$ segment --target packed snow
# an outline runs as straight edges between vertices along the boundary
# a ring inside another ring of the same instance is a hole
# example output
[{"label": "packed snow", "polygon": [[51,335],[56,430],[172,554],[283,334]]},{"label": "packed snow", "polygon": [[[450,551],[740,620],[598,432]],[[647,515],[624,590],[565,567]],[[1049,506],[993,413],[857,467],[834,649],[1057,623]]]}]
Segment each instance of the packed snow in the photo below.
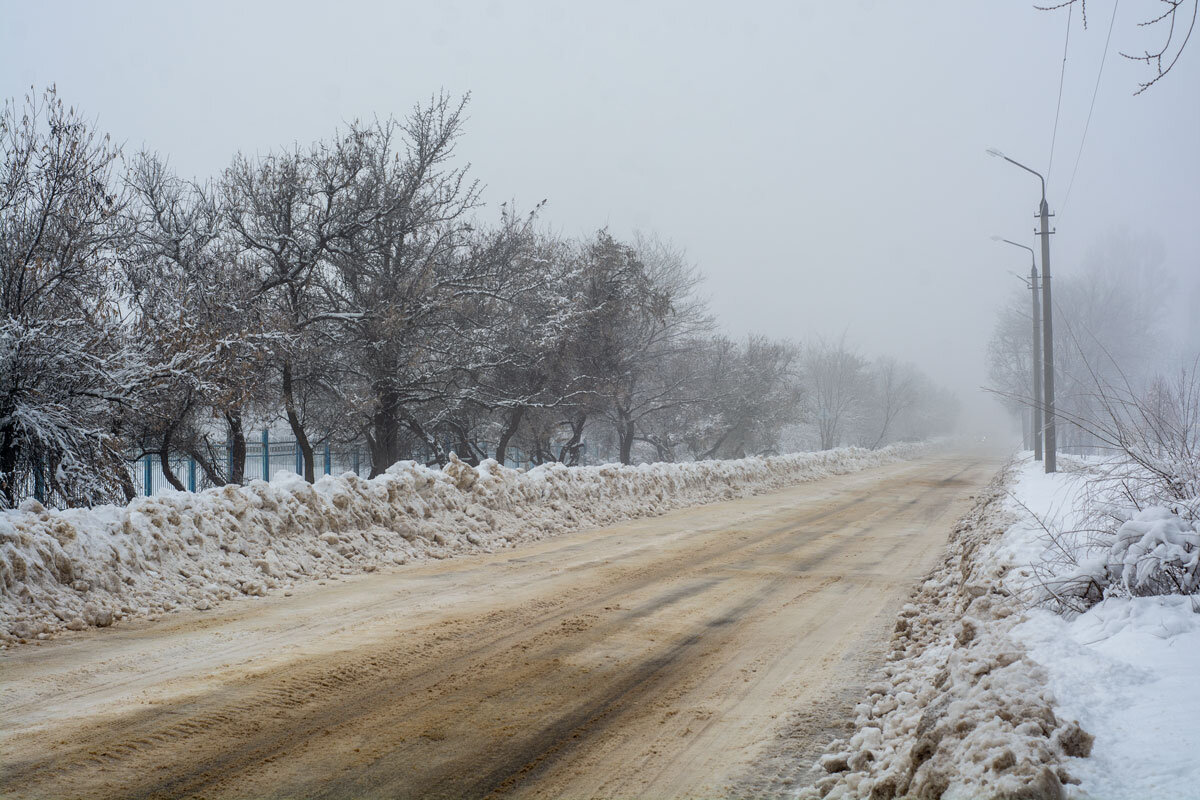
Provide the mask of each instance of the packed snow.
[{"label": "packed snow", "polygon": [[1071,714],[1056,712],[1045,672],[1010,633],[1021,618],[1022,602],[1003,586],[1004,569],[984,555],[1013,519],[1005,507],[1005,491],[1012,471],[1006,470],[983,492],[975,508],[954,528],[947,555],[899,614],[882,680],[868,688],[866,700],[855,708],[854,732],[847,740],[835,740],[813,768],[819,777],[800,792],[800,798],[945,798],[949,800],[986,797],[995,798],[1056,799],[1064,796],[1064,788],[1077,780],[1073,764],[1091,751],[1092,737]]},{"label": "packed snow", "polygon": [[[1045,476],[1040,464],[1027,460],[1020,464],[1010,503],[1020,520],[1010,527],[990,558],[1011,570],[1010,583],[1033,579],[1026,589],[1029,594],[1061,577],[1060,586],[1081,574],[1108,577],[1108,595],[1082,613],[1039,607],[1030,608],[1012,632],[1044,670],[1057,713],[1077,719],[1096,737],[1090,758],[1072,763],[1071,770],[1080,780],[1078,794],[1098,800],[1140,797],[1200,798],[1200,697],[1195,687],[1200,654],[1200,598],[1178,592],[1193,591],[1198,539],[1194,526],[1163,506],[1108,512],[1125,519],[1108,539],[1071,534],[1087,527],[1088,504],[1097,502],[1086,463],[1067,471]],[[1176,593],[1141,596],[1154,576],[1167,574],[1163,568],[1180,570]],[[1080,546],[1074,564],[1065,563],[1051,534]]]},{"label": "packed snow", "polygon": [[952,798],[1200,798],[1200,695],[1195,691],[1196,665],[1200,663],[1200,597],[1194,596],[1200,537],[1186,505],[1142,501],[1140,510],[1130,504],[1129,482],[1105,482],[1102,476],[1114,474],[1110,463],[1063,458],[1058,473],[1047,475],[1027,452],[1006,469],[952,535],[948,556],[899,614],[883,681],[869,688],[867,700],[857,707],[853,736],[833,742],[813,770],[820,777],[799,796],[837,798],[935,797]]},{"label": "packed snow", "polygon": [[442,470],[402,461],[372,480],[353,475],[325,476],[312,485],[293,474],[195,493],[173,491],[133,500],[128,505],[54,511],[29,500],[18,510],[0,512],[0,647],[51,635],[57,630],[107,626],[127,617],[146,617],[179,609],[205,610],[230,597],[264,594],[305,581],[378,569],[417,560],[499,548],[568,531],[724,499],[915,457],[927,447],[908,443],[872,451],[857,448],[736,460],[620,466],[570,467],[554,464],[519,472],[489,460],[474,468],[454,457]]}]

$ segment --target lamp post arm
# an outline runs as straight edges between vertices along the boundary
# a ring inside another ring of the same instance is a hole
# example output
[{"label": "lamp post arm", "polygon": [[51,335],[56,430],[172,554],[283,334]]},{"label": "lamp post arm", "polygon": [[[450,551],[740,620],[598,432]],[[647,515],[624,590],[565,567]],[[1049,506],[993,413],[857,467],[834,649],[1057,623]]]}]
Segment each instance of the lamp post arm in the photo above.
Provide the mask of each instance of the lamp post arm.
[{"label": "lamp post arm", "polygon": [[1042,195],[1042,200],[1045,201],[1046,194],[1045,191],[1045,179],[1040,173],[1012,159],[1005,155],[1001,155],[1002,158],[1012,164],[1038,177],[1041,183]]},{"label": "lamp post arm", "polygon": [[1035,251],[1030,247],[1011,240],[1001,238],[1000,241],[1025,249],[1031,253],[1031,266],[1036,266],[1036,260]]}]

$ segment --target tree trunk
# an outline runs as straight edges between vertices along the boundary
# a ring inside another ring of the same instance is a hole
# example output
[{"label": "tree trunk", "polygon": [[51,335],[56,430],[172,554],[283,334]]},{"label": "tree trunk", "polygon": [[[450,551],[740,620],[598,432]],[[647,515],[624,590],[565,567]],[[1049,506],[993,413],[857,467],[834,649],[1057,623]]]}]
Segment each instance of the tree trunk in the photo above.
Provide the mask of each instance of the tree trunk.
[{"label": "tree trunk", "polygon": [[818,425],[820,437],[820,444],[821,450],[829,450],[834,447],[836,431],[836,424],[827,420],[821,420]]},{"label": "tree trunk", "polygon": [[581,414],[575,419],[570,421],[572,432],[571,438],[560,450],[559,461],[570,466],[578,466],[580,455],[580,447],[586,421],[588,414]]},{"label": "tree trunk", "polygon": [[118,476],[118,480],[126,503],[131,502],[137,495],[136,489],[130,476],[127,470],[121,470]]},{"label": "tree trunk", "polygon": [[717,453],[724,443],[729,435],[730,431],[727,431],[721,435],[713,446],[699,456],[699,460],[707,460],[715,458]]},{"label": "tree trunk", "polygon": [[303,458],[305,480],[312,484],[315,480],[315,462],[313,449],[297,413],[294,398],[292,369],[290,362],[284,362],[283,369],[283,398],[288,421]]},{"label": "tree trunk", "polygon": [[495,460],[503,465],[505,461],[507,453],[507,449],[512,438],[516,433],[518,429],[526,411],[526,406],[518,406],[512,410],[507,419],[506,425],[498,441],[495,456]]},{"label": "tree trunk", "polygon": [[3,484],[4,508],[15,508],[17,504],[17,492],[18,482],[16,472],[16,466],[18,458],[18,446],[11,427],[6,427],[0,440],[0,480]]},{"label": "tree trunk", "polygon": [[168,429],[163,435],[161,446],[159,453],[161,469],[164,475],[173,488],[179,491],[186,491],[186,487],[177,477],[174,473],[170,465],[170,460],[171,430]]},{"label": "tree trunk", "polygon": [[635,426],[633,420],[626,411],[618,409],[619,421],[617,428],[620,453],[619,457],[622,464],[628,465],[632,464],[632,449],[634,442],[634,432]]},{"label": "tree trunk", "polygon": [[547,431],[544,436],[540,433],[535,434],[533,439],[534,443],[534,449],[530,456],[531,465],[536,466],[555,461],[555,459],[552,447],[550,441],[550,433]]},{"label": "tree trunk", "polygon": [[225,412],[225,414],[229,435],[228,439],[231,444],[231,473],[228,477],[228,482],[236,484],[244,484],[246,453],[246,442],[240,413]]},{"label": "tree trunk", "polygon": [[370,477],[375,478],[399,459],[399,440],[400,424],[396,411],[399,401],[397,394],[387,384],[377,384],[375,392],[376,396],[376,406],[373,417],[372,430],[369,440],[372,461]]},{"label": "tree trunk", "polygon": [[460,450],[456,454],[460,459],[473,467],[478,467],[480,460],[477,451],[470,443],[465,426],[455,423],[448,423],[448,425],[455,435],[457,439],[457,449]]},{"label": "tree trunk", "polygon": [[207,453],[202,450],[198,445],[193,445],[186,449],[187,454],[193,458],[200,467],[209,482],[215,486],[224,486],[228,481],[228,477],[212,462]]}]

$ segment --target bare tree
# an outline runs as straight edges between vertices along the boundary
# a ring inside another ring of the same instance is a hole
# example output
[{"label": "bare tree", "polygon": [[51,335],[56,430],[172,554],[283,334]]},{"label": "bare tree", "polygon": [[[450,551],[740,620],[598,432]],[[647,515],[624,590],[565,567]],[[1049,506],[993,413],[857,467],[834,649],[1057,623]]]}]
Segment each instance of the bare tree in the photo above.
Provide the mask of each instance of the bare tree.
[{"label": "bare tree", "polygon": [[58,98],[53,86],[38,101],[30,94],[21,110],[10,101],[0,115],[0,503],[9,508],[38,484],[68,503],[94,503],[132,492],[115,414],[137,394],[138,355],[125,334],[115,294],[115,257],[128,236],[121,211],[126,200],[111,178],[119,151]]},{"label": "bare tree", "polygon": [[911,366],[902,364],[894,357],[886,356],[876,360],[869,377],[872,387],[872,410],[877,431],[869,445],[870,449],[876,449],[887,443],[898,418],[913,407],[918,399],[917,373]]},{"label": "bare tree", "polygon": [[585,263],[586,283],[583,301],[594,310],[586,326],[587,351],[581,357],[581,369],[595,378],[597,394],[604,399],[605,414],[616,433],[620,462],[630,464],[640,419],[696,400],[692,376],[681,370],[665,376],[655,370],[671,358],[695,348],[713,324],[703,301],[696,294],[701,277],[679,251],[661,241],[639,236],[632,246],[618,242],[602,230],[587,247]]},{"label": "bare tree", "polygon": [[849,427],[856,422],[861,411],[866,390],[866,362],[858,353],[848,347],[845,334],[835,342],[818,339],[805,346],[802,357],[802,370],[810,399],[810,415],[817,427],[821,450],[829,450],[844,442]]},{"label": "bare tree", "polygon": [[674,448],[683,443],[694,458],[740,457],[778,451],[782,429],[801,420],[803,392],[797,372],[798,349],[793,344],[751,335],[740,343],[723,336],[711,338],[678,358],[680,368],[692,372],[696,400],[645,418],[640,426],[644,440],[655,446],[661,459],[674,458]]},{"label": "bare tree", "polygon": [[[246,446],[242,419],[254,403],[265,405],[265,361],[276,341],[265,329],[257,278],[234,256],[216,200],[208,187],[186,182],[171,173],[159,156],[143,153],[135,159],[127,179],[135,202],[130,205],[135,234],[122,257],[130,303],[136,313],[131,325],[151,364],[172,363],[178,366],[162,373],[162,379],[147,386],[139,405],[135,437],[141,444],[142,454],[158,454],[163,475],[177,490],[185,487],[171,467],[171,452],[187,452],[197,461],[211,485],[243,481]],[[233,449],[229,474],[219,466],[210,420],[220,418]]]},{"label": "bare tree", "polygon": [[[1135,95],[1144,92],[1168,74],[1178,61],[1194,30],[1200,5],[1199,0],[1160,0],[1139,24],[1137,28],[1163,31],[1159,43],[1143,50],[1142,54],[1120,53],[1125,58],[1142,63],[1153,71],[1153,77],[1147,81],[1140,83]],[[1048,11],[1079,6],[1084,27],[1087,27],[1087,0],[1065,0],[1056,4],[1034,7],[1040,10]]]},{"label": "bare tree", "polygon": [[297,148],[253,161],[239,153],[222,178],[224,216],[245,257],[253,263],[260,289],[273,313],[272,327],[280,333],[275,358],[284,413],[303,456],[305,480],[315,479],[314,451],[305,418],[306,398],[327,388],[325,345],[319,328],[330,320],[328,300],[322,289],[323,271],[328,259],[370,220],[357,202],[361,199],[360,182],[368,166],[367,157],[373,133],[354,126],[329,142],[319,142],[305,152]]},{"label": "bare tree", "polygon": [[485,258],[471,258],[472,224],[467,215],[478,206],[478,185],[469,179],[467,166],[452,166],[455,143],[461,133],[466,98],[456,101],[444,94],[417,108],[402,122],[387,121],[376,128],[370,141],[368,170],[358,187],[360,208],[372,208],[372,214],[332,256],[333,269],[328,289],[336,313],[332,317],[350,347],[365,403],[361,427],[368,439],[375,475],[402,457],[406,431],[436,455],[444,451],[435,430],[448,417],[436,414],[422,418],[417,409],[454,394],[454,368],[450,355],[456,345],[453,312],[489,289],[482,275],[491,266]]}]

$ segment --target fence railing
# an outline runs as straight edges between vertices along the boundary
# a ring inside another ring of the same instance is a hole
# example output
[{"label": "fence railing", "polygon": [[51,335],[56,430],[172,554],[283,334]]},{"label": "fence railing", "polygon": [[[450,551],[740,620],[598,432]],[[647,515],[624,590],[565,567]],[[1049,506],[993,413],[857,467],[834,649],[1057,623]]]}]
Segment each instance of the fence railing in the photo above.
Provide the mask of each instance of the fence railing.
[{"label": "fence railing", "polygon": [[[295,441],[272,440],[265,433],[261,439],[247,441],[243,476],[246,481],[257,479],[268,480],[285,471],[300,474],[304,473],[303,452]],[[370,474],[370,458],[363,446],[335,446],[327,445],[314,447],[314,470],[317,475],[326,474],[340,475],[350,472],[360,475]],[[165,490],[174,489],[162,467],[161,457],[152,454],[140,458],[130,464],[134,484],[139,494],[152,495]],[[201,491],[214,485],[194,458],[181,454],[168,459],[171,471],[186,491]],[[217,451],[224,451],[215,467],[223,472],[227,481],[233,474],[233,448],[227,444]]]},{"label": "fence railing", "polygon": [[[275,440],[265,430],[260,437],[247,440],[243,478],[247,481],[256,479],[269,480],[281,472],[304,473],[303,453],[295,440]],[[369,452],[365,445],[333,445],[327,444],[314,446],[314,472],[318,475],[341,475],[349,472],[362,476],[369,475],[371,466]],[[130,463],[134,485],[139,495],[151,495],[174,488],[163,469],[160,456],[154,454],[141,457]],[[170,470],[187,491],[200,491],[215,486],[194,458],[182,454],[168,458]],[[230,444],[217,448],[220,459],[213,467],[223,470],[227,481],[233,473],[233,453]],[[518,448],[510,446],[505,461],[506,466],[524,468],[531,467],[530,457]]]}]

